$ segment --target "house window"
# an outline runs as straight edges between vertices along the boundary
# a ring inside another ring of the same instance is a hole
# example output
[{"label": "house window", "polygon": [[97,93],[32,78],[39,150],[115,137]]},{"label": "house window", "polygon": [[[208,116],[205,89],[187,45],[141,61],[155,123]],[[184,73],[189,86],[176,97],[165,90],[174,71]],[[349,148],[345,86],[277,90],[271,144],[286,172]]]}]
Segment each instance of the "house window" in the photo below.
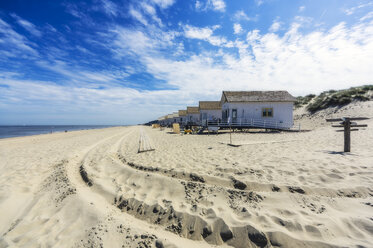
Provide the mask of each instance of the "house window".
[{"label": "house window", "polygon": [[232,109],[232,118],[235,119],[237,118],[237,109]]},{"label": "house window", "polygon": [[273,108],[263,108],[262,111],[262,117],[273,117]]}]

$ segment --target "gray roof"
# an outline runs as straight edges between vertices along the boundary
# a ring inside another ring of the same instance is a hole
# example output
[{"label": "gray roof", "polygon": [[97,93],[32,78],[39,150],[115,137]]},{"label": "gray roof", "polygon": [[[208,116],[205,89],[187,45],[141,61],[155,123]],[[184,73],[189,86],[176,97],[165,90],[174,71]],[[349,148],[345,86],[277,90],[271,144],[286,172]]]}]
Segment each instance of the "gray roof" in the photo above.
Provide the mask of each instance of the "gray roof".
[{"label": "gray roof", "polygon": [[220,110],[221,108],[220,101],[199,101],[199,109],[206,110]]},{"label": "gray roof", "polygon": [[180,110],[178,111],[179,115],[180,116],[186,116],[187,114],[187,110]]},{"label": "gray roof", "polygon": [[199,107],[187,107],[187,114],[199,114]]},{"label": "gray roof", "polygon": [[223,91],[222,98],[222,102],[293,102],[295,101],[295,97],[294,97],[286,91]]}]

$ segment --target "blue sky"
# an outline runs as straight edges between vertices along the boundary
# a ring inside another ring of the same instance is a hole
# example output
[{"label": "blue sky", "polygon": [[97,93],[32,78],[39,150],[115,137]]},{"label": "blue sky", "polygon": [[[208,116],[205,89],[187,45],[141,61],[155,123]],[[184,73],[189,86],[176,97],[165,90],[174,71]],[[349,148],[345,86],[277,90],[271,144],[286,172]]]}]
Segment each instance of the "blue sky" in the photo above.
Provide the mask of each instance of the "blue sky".
[{"label": "blue sky", "polygon": [[108,0],[70,1],[0,0],[0,124],[132,124],[148,121],[177,110],[198,104],[198,100],[220,100],[221,90],[287,90],[295,96],[372,83],[373,47],[373,1],[364,0],[299,0],[202,0],[194,1],[180,0],[112,1]]}]

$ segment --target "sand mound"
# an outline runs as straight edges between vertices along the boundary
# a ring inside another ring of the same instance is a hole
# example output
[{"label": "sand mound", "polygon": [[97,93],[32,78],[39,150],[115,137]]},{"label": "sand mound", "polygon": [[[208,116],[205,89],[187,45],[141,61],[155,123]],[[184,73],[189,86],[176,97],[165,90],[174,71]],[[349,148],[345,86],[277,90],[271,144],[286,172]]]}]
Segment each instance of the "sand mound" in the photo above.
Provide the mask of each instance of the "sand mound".
[{"label": "sand mound", "polygon": [[[327,116],[336,116],[358,111],[359,106],[351,105],[334,113],[320,112],[318,116],[302,116],[298,119],[312,127],[312,131],[303,133],[233,133],[232,140],[237,147],[226,146],[230,135],[178,135],[145,127],[130,127],[83,131],[0,140],[0,212],[5,214],[0,214],[0,247],[170,247],[370,247],[373,243],[372,235],[373,175],[371,148],[373,137],[373,120],[367,121],[369,127],[352,134],[352,153],[342,153],[343,137],[327,125],[314,125]],[[148,137],[152,142],[153,151],[138,153],[140,135]],[[372,114],[369,102],[360,105],[362,115]]]}]

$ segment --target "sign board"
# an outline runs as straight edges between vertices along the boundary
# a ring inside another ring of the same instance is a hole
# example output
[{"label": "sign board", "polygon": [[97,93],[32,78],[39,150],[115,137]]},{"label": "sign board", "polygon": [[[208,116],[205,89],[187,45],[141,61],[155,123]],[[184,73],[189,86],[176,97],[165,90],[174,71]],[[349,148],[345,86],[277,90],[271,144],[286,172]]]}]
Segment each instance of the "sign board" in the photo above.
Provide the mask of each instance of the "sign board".
[{"label": "sign board", "polygon": [[180,134],[180,125],[177,123],[173,123],[173,132],[177,134]]}]

